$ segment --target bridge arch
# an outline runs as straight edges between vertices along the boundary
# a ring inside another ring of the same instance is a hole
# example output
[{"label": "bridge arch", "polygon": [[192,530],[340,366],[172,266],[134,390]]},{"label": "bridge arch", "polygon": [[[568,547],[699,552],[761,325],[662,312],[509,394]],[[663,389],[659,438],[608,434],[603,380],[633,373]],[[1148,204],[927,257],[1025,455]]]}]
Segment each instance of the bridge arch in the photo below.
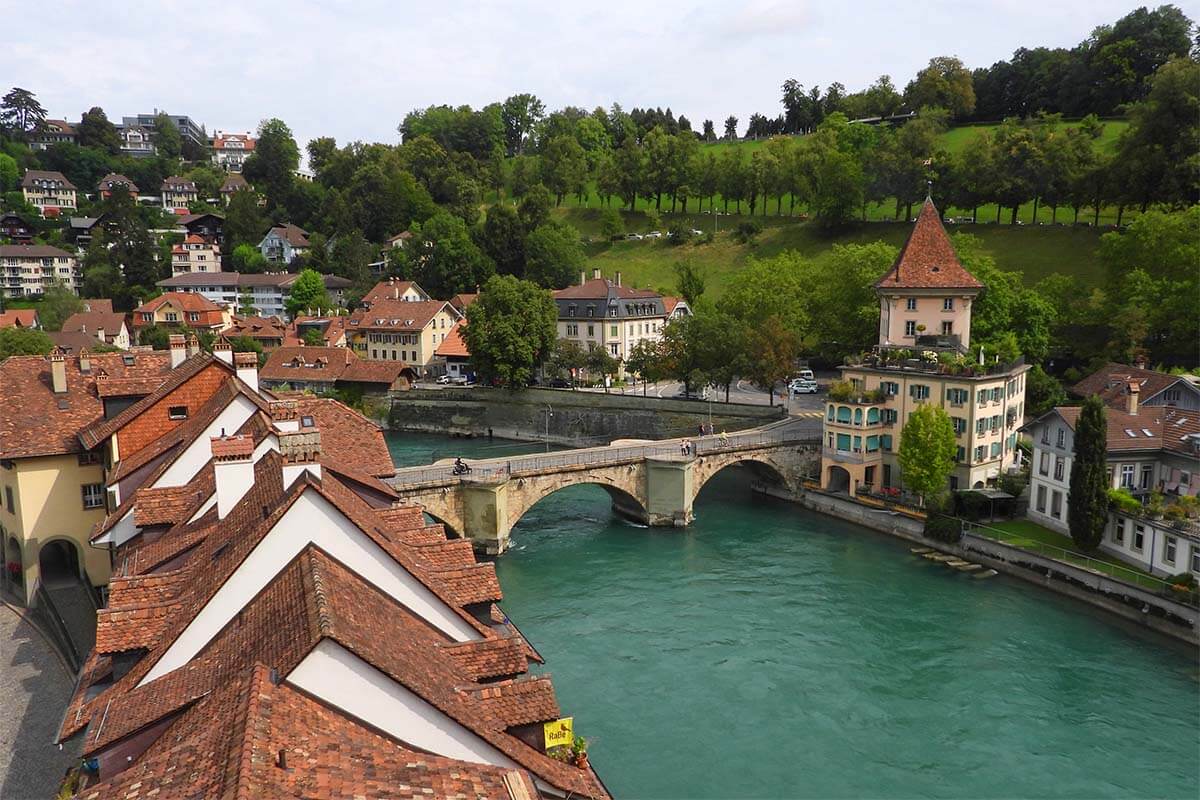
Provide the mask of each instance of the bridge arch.
[{"label": "bridge arch", "polygon": [[611,499],[613,511],[619,515],[644,522],[649,518],[646,507],[643,469],[639,467],[630,469],[626,466],[588,473],[584,475],[572,474],[565,476],[543,476],[515,480],[510,485],[508,508],[508,525],[510,529],[531,509],[540,501],[559,491],[573,486],[590,485],[598,486],[606,491]]},{"label": "bridge arch", "polygon": [[792,470],[772,454],[765,452],[731,452],[700,457],[694,466],[693,489],[693,498],[697,497],[708,482],[719,473],[730,467],[740,465],[749,470],[757,483],[777,486],[782,489],[793,490],[797,488],[791,476]]}]

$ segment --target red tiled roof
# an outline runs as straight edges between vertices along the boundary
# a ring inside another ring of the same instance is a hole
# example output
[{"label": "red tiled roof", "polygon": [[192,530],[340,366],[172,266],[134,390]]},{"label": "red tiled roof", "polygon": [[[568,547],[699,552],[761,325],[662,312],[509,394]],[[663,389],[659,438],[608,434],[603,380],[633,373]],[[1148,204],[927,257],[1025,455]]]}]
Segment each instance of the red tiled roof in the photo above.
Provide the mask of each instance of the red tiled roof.
[{"label": "red tiled roof", "polygon": [[308,232],[301,228],[291,223],[284,223],[286,224],[274,226],[268,231],[268,235],[274,233],[282,239],[286,241],[294,247],[304,248],[309,246]]},{"label": "red tiled roof", "polygon": [[199,314],[199,320],[179,319],[179,325],[186,323],[193,326],[215,327],[225,324],[223,308],[197,292],[167,292],[135,308],[133,320],[136,327],[152,324],[152,322],[142,320],[142,314],[156,312],[164,306],[168,304],[189,315],[193,313]]},{"label": "red tiled roof", "polygon": [[98,188],[101,191],[111,191],[114,185],[124,185],[129,193],[134,194],[138,193],[139,189],[133,181],[124,175],[116,173],[108,173],[99,181]]},{"label": "red tiled roof", "polygon": [[553,297],[567,299],[607,299],[611,291],[618,299],[639,299],[660,297],[659,293],[646,289],[636,289],[622,285],[618,286],[614,281],[603,277],[589,279],[582,283],[553,291]]},{"label": "red tiled roof", "polygon": [[37,326],[38,322],[38,314],[36,309],[15,309],[0,312],[0,328],[16,327],[25,328],[33,328]]},{"label": "red tiled roof", "polygon": [[1092,395],[1100,395],[1108,404],[1118,394],[1124,396],[1126,388],[1130,382],[1137,382],[1140,392],[1140,401],[1144,402],[1179,382],[1188,383],[1180,376],[1113,362],[1109,362],[1103,367],[1083,379],[1070,388],[1073,393],[1083,398]]},{"label": "red tiled roof", "polygon": [[163,380],[171,370],[167,353],[147,352],[127,353],[93,354],[90,358],[91,372],[86,374],[80,372],[77,358],[66,358],[67,392],[60,395],[53,393],[50,362],[42,356],[13,356],[0,363],[0,380],[7,402],[0,404],[0,458],[15,458],[81,452],[80,432],[89,426],[103,422],[103,405],[96,391],[97,377],[104,375],[113,380],[135,378]]},{"label": "red tiled roof", "polygon": [[434,300],[426,301],[381,300],[372,301],[370,309],[359,309],[351,313],[348,328],[355,330],[378,330],[412,332],[420,332],[442,309],[450,309],[453,317],[458,315],[447,302]]},{"label": "red tiled roof", "polygon": [[97,338],[93,333],[80,331],[51,331],[46,333],[53,343],[64,350],[69,354],[78,355],[83,349],[91,350],[106,343]]},{"label": "red tiled roof", "polygon": [[85,311],[74,313],[64,321],[61,330],[65,332],[77,332],[98,333],[103,330],[105,337],[115,337],[125,325],[125,314],[113,311],[110,300],[106,308],[104,305],[96,305]]},{"label": "red tiled roof", "polygon": [[449,301],[452,306],[461,312],[467,307],[475,302],[478,298],[478,293],[460,293],[453,296]]},{"label": "red tiled roof", "polygon": [[469,358],[470,352],[462,335],[466,322],[461,320],[456,322],[435,350],[435,356],[446,358],[450,357]]},{"label": "red tiled roof", "polygon": [[916,222],[894,265],[875,285],[877,289],[931,288],[982,289],[982,284],[963,267],[955,252],[932,200],[927,198],[923,205]]},{"label": "red tiled roof", "polygon": [[376,284],[364,295],[361,301],[363,305],[369,305],[382,300],[399,300],[403,294],[412,289],[423,296],[427,296],[423,289],[411,281],[390,279]]},{"label": "red tiled roof", "polygon": [[[1200,435],[1200,411],[1191,411],[1159,406],[1140,406],[1137,414],[1130,414],[1123,410],[1109,406],[1106,410],[1106,448],[1108,452],[1152,451],[1166,450],[1186,455],[1196,456],[1191,444],[1193,437]],[[1072,406],[1068,407],[1057,407],[1053,410],[1074,430],[1082,407]]]},{"label": "red tiled roof", "polygon": [[297,381],[331,383],[342,381],[377,384],[383,387],[391,387],[409,367],[402,362],[365,361],[350,349],[342,347],[311,347],[301,346],[281,346],[271,353],[259,374],[262,380],[285,382]]}]

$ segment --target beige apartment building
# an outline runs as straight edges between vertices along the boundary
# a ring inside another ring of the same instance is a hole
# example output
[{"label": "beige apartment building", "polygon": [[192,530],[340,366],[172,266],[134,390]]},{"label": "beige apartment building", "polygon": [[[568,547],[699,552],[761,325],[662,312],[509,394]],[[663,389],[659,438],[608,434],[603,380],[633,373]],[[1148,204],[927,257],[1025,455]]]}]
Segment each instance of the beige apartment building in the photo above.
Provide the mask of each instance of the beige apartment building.
[{"label": "beige apartment building", "polygon": [[82,283],[81,269],[75,254],[47,245],[0,245],[0,295],[6,298],[32,297],[43,294],[45,289],[57,283],[77,293]]},{"label": "beige apartment building", "polygon": [[21,184],[22,192],[25,201],[36,207],[43,218],[60,217],[65,212],[74,212],[77,207],[77,189],[61,172],[30,169],[26,171]]},{"label": "beige apartment building", "polygon": [[221,257],[219,247],[213,239],[195,234],[187,234],[183,242],[172,246],[172,276],[197,272],[221,272]]},{"label": "beige apartment building", "polygon": [[436,359],[435,352],[454,326],[463,317],[449,302],[436,300],[385,299],[373,299],[368,308],[360,308],[351,314],[346,325],[346,336],[351,348],[363,358],[373,360],[399,361],[413,368],[420,377],[442,371],[440,364]]},{"label": "beige apartment building", "polygon": [[611,356],[623,362],[638,343],[644,340],[656,341],[661,337],[663,328],[674,317],[691,314],[685,302],[677,298],[667,297],[648,289],[636,289],[622,285],[620,272],[615,273],[615,280],[602,277],[599,269],[594,269],[591,280],[581,273],[580,284],[553,292],[558,311],[558,338],[576,341],[585,350],[595,347],[605,347]]},{"label": "beige apartment building", "polygon": [[927,199],[913,230],[892,269],[876,284],[881,310],[879,342],[872,352],[840,369],[848,390],[832,393],[826,405],[820,485],[826,490],[852,493],[902,486],[903,480],[897,458],[901,431],[915,409],[927,403],[942,407],[953,421],[958,446],[955,469],[950,477],[950,489],[982,488],[1018,461],[1017,436],[1024,417],[1025,373],[1029,368],[1023,362],[982,364],[968,352],[971,302],[984,287],[959,262],[932,201]]},{"label": "beige apartment building", "polygon": [[188,179],[177,176],[170,176],[164,180],[160,188],[162,208],[169,213],[185,215],[190,213],[189,204],[197,202],[199,198],[198,190],[194,182]]}]

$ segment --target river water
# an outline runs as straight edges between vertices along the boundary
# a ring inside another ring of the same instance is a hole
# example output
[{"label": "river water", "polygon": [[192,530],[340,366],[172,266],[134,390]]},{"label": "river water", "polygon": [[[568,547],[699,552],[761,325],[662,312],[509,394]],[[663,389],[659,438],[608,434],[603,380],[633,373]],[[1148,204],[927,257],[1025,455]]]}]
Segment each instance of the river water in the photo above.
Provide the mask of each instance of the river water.
[{"label": "river water", "polygon": [[[541,501],[513,528],[513,549],[496,561],[506,611],[546,659],[562,708],[574,716],[576,732],[591,739],[590,759],[614,795],[627,798],[837,797],[910,798],[1108,798],[1200,796],[1200,674],[1194,652],[1165,643],[1075,603],[1000,576],[981,581],[910,555],[906,545],[859,527],[751,494],[746,477],[732,468],[714,478],[696,500],[696,522],[685,531],[640,528],[612,517],[608,495],[595,485],[567,488]],[[429,457],[506,455],[529,451],[529,446],[392,433],[390,440],[398,465],[427,463]]]}]

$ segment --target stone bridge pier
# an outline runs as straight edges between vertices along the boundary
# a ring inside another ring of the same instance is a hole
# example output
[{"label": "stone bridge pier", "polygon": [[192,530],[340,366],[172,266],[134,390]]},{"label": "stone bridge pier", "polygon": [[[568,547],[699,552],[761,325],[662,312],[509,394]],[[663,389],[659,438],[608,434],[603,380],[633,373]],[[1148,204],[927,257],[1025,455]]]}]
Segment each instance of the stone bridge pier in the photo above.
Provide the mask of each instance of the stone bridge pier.
[{"label": "stone bridge pier", "polygon": [[693,502],[706,483],[724,468],[740,464],[752,472],[754,488],[775,493],[796,494],[804,477],[816,475],[819,468],[819,441],[775,440],[765,442],[742,437],[742,442],[697,441],[691,454],[682,454],[677,443],[601,448],[501,461],[473,462],[471,475],[434,477],[427,470],[419,481],[405,481],[401,475],[393,483],[404,502],[420,504],[428,514],[453,533],[471,540],[478,551],[497,556],[508,548],[511,529],[524,514],[540,500],[567,486],[594,483],[609,492],[615,514],[652,527],[684,527],[693,521]]}]

